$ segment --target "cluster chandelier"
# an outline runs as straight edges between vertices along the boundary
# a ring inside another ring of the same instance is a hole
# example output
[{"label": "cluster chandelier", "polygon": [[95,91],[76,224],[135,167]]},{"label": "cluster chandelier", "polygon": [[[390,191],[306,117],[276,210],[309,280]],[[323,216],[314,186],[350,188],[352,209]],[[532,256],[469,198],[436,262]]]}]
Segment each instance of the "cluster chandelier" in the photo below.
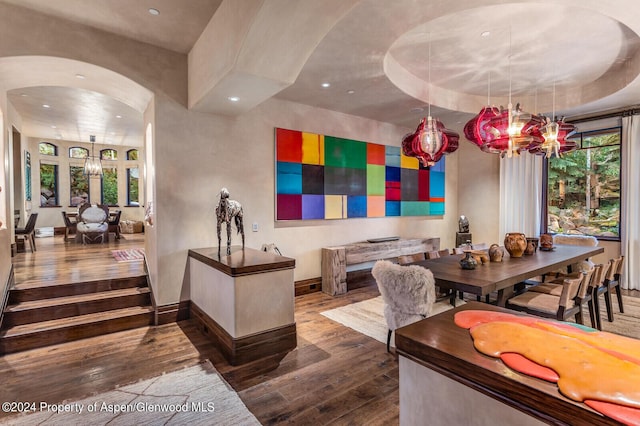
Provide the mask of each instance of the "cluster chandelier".
[{"label": "cluster chandelier", "polygon": [[[555,113],[555,80],[553,87],[553,110],[551,119],[541,115],[532,114],[522,111],[519,103],[513,108],[511,97],[512,93],[511,60],[511,33],[509,33],[509,99],[507,109],[490,106],[483,107],[479,114],[466,123],[464,130],[465,137],[485,152],[496,153],[509,158],[527,151],[531,153],[544,155],[548,157],[554,154],[558,157],[561,153],[570,151],[576,148],[575,142],[566,140],[576,131],[576,127],[561,120],[556,122]],[[489,76],[489,93],[490,91],[490,74]]]},{"label": "cluster chandelier", "polygon": [[95,136],[90,134],[91,148],[91,155],[85,159],[84,168],[84,174],[88,176],[102,176],[103,174],[102,166],[100,158],[94,156],[94,150]]},{"label": "cluster chandelier", "polygon": [[428,108],[428,117],[422,118],[415,132],[405,136],[402,141],[402,150],[404,155],[418,158],[424,167],[429,168],[441,159],[442,156],[456,151],[458,147],[459,137],[458,133],[445,128],[444,124],[440,120],[432,118],[431,113],[431,44],[429,41],[429,52],[428,57],[429,61],[428,70],[429,97]]}]

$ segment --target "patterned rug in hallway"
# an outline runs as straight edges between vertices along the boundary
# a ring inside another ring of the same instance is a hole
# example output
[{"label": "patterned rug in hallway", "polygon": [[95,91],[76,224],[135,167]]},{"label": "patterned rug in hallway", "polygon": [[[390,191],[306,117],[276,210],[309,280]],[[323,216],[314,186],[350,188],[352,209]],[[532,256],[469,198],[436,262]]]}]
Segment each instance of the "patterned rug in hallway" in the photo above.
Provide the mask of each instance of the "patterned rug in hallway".
[{"label": "patterned rug in hallway", "polygon": [[[326,317],[386,344],[388,330],[384,316],[384,303],[381,296],[322,312],[321,314]],[[453,308],[447,299],[433,304],[431,316],[444,312]],[[394,340],[392,337],[390,346],[395,347]],[[465,304],[465,302],[458,300],[457,305]]]},{"label": "patterned rug in hallway", "polygon": [[135,249],[112,250],[112,254],[115,260],[119,262],[127,262],[143,260],[144,258],[144,249],[140,248],[133,248]]},{"label": "patterned rug in hallway", "polygon": [[106,393],[100,394],[78,401],[66,401],[60,404],[50,405],[36,402],[35,413],[1,419],[0,424],[7,425],[172,425],[260,425],[235,392],[218,373],[208,360],[202,364],[122,387]]},{"label": "patterned rug in hallway", "polygon": [[[388,329],[383,315],[384,305],[381,296],[371,299],[322,312],[324,316],[366,335],[386,344]],[[601,314],[603,330],[633,338],[640,339],[640,298],[623,296],[623,305],[626,313],[619,313],[615,294],[612,299],[614,316],[614,322],[608,322],[603,298],[601,295]],[[451,309],[451,305],[445,300],[434,304],[432,315]],[[584,308],[583,315],[585,325],[590,326],[589,312]],[[390,345],[395,346],[393,337]],[[458,300],[457,305],[464,303]]]}]

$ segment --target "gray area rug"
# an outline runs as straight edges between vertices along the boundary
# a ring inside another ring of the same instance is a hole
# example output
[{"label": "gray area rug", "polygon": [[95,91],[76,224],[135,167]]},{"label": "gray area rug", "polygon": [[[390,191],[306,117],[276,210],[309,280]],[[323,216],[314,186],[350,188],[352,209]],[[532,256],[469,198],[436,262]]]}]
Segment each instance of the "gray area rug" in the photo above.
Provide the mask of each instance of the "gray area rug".
[{"label": "gray area rug", "polygon": [[[330,319],[386,344],[388,329],[384,316],[384,303],[381,296],[322,312],[321,314]],[[453,308],[447,299],[439,302],[434,303],[430,317]],[[394,339],[392,337],[390,346],[395,347]],[[466,302],[457,300],[458,306]]]},{"label": "gray area rug", "polygon": [[166,374],[77,401],[66,401],[60,404],[46,406],[36,405],[34,413],[4,419],[0,424],[15,425],[182,425],[260,425],[235,392],[217,372],[209,360],[199,365]]}]

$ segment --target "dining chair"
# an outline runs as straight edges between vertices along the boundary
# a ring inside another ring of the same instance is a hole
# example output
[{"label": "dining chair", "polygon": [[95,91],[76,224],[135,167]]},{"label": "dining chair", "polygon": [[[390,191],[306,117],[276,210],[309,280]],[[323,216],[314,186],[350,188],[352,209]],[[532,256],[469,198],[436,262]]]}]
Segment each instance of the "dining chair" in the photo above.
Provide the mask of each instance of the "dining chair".
[{"label": "dining chair", "polygon": [[550,293],[545,293],[530,291],[526,291],[508,299],[506,303],[507,308],[546,318],[552,318],[558,320],[565,321],[574,315],[576,323],[583,324],[582,307],[582,301],[578,299],[579,294],[586,294],[587,288],[589,284],[588,280],[592,276],[584,271],[581,275],[573,278],[564,278],[559,295]]},{"label": "dining chair", "polygon": [[17,240],[19,236],[24,240],[29,242],[30,248],[32,253],[36,251],[35,236],[35,225],[38,217],[38,213],[31,213],[27,222],[24,228],[15,228],[15,236]]},{"label": "dining chair", "polygon": [[61,212],[65,226],[65,230],[64,241],[68,241],[69,235],[71,234],[75,234],[77,225],[76,221],[71,219],[65,211]]},{"label": "dining chair", "polygon": [[108,232],[112,232],[115,233],[115,239],[120,239],[120,220],[122,212],[121,210],[117,210],[116,209],[115,214],[111,214],[109,215],[108,224]]},{"label": "dining chair", "polygon": [[[586,260],[578,262],[549,273],[534,277],[531,277],[523,282],[527,285],[536,285],[544,282],[548,280],[559,279],[561,280],[567,277],[570,277],[572,273],[589,270],[594,264],[590,259],[586,259]],[[597,246],[599,242],[596,237],[584,235],[562,234],[555,234],[553,237],[553,245]]]},{"label": "dining chair", "polygon": [[[448,299],[455,298],[455,290],[449,289],[441,289],[440,287],[436,286],[437,301]],[[440,250],[430,251],[426,253],[426,259],[432,259],[439,258],[445,256],[451,255],[451,251],[448,249],[442,249]],[[463,294],[464,293],[460,292],[459,298],[463,300]]]},{"label": "dining chair", "polygon": [[607,312],[607,318],[609,322],[613,322],[614,318],[611,300],[611,294],[613,289],[615,289],[617,297],[620,313],[624,313],[622,294],[620,284],[620,276],[623,268],[624,256],[622,255],[617,258],[610,259],[609,264],[609,268],[602,281],[595,291],[594,300],[596,309],[599,309],[599,296],[604,293],[605,304]]},{"label": "dining chair", "polygon": [[386,260],[378,260],[372,268],[372,274],[375,279],[384,303],[384,316],[388,327],[387,344],[387,351],[389,352],[392,333],[398,328],[411,324],[425,318],[430,314],[436,298],[435,293],[435,280],[431,271],[418,265],[399,265]]},{"label": "dining chair", "polygon": [[425,253],[415,253],[417,254],[406,255],[402,255],[397,257],[397,263],[401,265],[403,265],[411,263],[420,261],[425,260]]},{"label": "dining chair", "polygon": [[[602,281],[605,271],[608,270],[609,265],[597,264],[587,271],[574,273],[569,278],[578,278],[583,277],[585,284],[581,286],[575,299],[575,304],[583,307],[587,306],[589,314],[592,328],[596,328],[600,329],[600,318],[599,311],[596,306],[595,296],[595,292]],[[562,292],[565,277],[552,280],[536,286],[531,287],[527,290],[536,293],[551,294],[549,295],[560,296]]]},{"label": "dining chair", "polygon": [[489,248],[489,245],[486,243],[478,243],[474,244],[471,244],[471,248],[474,250],[484,250]]}]

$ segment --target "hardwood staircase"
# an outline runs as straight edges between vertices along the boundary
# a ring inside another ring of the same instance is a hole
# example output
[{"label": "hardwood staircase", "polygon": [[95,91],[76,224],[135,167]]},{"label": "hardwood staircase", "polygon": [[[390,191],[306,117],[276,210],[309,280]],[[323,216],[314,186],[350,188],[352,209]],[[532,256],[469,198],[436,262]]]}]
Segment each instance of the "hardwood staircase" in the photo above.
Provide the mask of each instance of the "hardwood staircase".
[{"label": "hardwood staircase", "polygon": [[150,292],[145,275],[135,276],[51,285],[44,283],[19,284],[10,290],[0,329],[0,354],[6,354],[139,327],[153,325],[154,312],[151,302]]}]

